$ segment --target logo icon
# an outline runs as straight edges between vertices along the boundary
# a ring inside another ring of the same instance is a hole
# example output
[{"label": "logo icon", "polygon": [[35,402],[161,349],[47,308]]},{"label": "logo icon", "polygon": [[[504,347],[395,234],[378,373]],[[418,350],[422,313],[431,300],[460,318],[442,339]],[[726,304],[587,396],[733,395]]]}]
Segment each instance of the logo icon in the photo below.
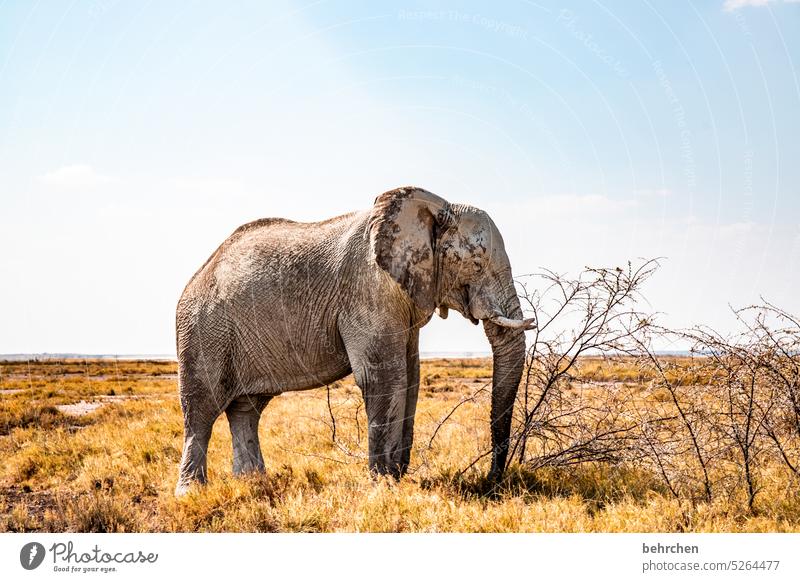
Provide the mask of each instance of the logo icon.
[{"label": "logo icon", "polygon": [[41,565],[45,557],[45,549],[43,545],[37,542],[30,542],[23,546],[20,552],[20,562],[23,568],[27,570],[32,570]]}]

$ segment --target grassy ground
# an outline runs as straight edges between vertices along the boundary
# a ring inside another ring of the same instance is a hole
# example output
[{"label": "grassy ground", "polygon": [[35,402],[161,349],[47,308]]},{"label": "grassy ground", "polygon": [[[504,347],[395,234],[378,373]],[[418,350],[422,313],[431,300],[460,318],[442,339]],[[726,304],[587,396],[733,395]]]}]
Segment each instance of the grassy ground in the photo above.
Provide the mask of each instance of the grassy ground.
[{"label": "grassy ground", "polygon": [[[428,446],[440,419],[459,401],[490,381],[490,362],[478,360],[438,360],[423,362],[412,471],[398,483],[371,478],[366,468],[366,423],[359,393],[350,377],[330,388],[330,403],[335,416],[336,442],[325,389],[283,395],[269,403],[259,426],[267,474],[244,478],[232,478],[230,434],[224,416],[217,421],[209,453],[209,485],[178,500],[172,496],[182,444],[182,418],[177,398],[175,363],[140,361],[72,361],[0,363],[0,531],[510,531],[514,532],[653,531],[800,531],[800,489],[776,467],[773,479],[765,481],[757,511],[748,513],[740,499],[717,500],[713,505],[688,506],[672,499],[653,474],[604,465],[589,465],[571,469],[528,472],[514,467],[499,491],[488,493],[483,477],[485,461],[461,476],[458,472],[488,446],[488,399],[464,403]],[[647,382],[632,368],[587,360],[582,367],[585,381]]]}]

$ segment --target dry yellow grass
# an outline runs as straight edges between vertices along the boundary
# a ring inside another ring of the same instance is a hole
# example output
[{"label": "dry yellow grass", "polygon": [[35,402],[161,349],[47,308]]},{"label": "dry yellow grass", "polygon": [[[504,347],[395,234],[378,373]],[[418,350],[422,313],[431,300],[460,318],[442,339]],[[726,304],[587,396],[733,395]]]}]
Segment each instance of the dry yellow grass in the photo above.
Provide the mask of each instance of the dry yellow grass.
[{"label": "dry yellow grass", "polygon": [[[672,499],[654,474],[599,464],[567,469],[544,469],[533,473],[514,467],[499,490],[489,493],[483,478],[484,462],[462,476],[458,473],[488,446],[488,401],[485,397],[461,406],[428,447],[429,440],[440,420],[457,402],[490,381],[490,361],[438,360],[423,362],[412,469],[400,482],[374,479],[366,470],[366,424],[358,390],[349,377],[331,389],[331,402],[336,418],[337,443],[331,441],[332,428],[324,389],[282,395],[271,402],[262,417],[260,432],[267,473],[246,478],[232,477],[230,435],[224,416],[217,421],[209,452],[210,484],[178,500],[172,495],[182,443],[182,419],[177,397],[174,362],[71,361],[0,364],[0,531],[375,531],[566,532],[611,531],[661,532],[682,531],[800,531],[800,490],[779,466],[768,469],[756,512],[748,512],[742,499],[717,500],[711,505],[690,506]],[[580,368],[584,380],[635,383],[647,381],[633,368],[586,359]],[[102,402],[102,407],[79,417],[64,414],[57,406],[81,402]]]}]

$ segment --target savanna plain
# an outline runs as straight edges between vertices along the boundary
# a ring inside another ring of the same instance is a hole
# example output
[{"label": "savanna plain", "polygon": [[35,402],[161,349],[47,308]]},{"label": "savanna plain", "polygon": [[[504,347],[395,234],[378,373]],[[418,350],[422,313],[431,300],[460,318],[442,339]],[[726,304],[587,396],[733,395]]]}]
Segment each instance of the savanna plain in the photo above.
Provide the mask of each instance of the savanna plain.
[{"label": "savanna plain", "polygon": [[[177,396],[176,363],[166,361],[73,359],[0,362],[0,531],[141,532],[380,532],[561,532],[800,531],[800,489],[796,475],[781,460],[765,455],[757,459],[759,476],[754,504],[738,486],[710,498],[677,495],[664,467],[660,476],[657,464],[632,464],[599,457],[538,467],[512,462],[503,482],[495,486],[485,481],[489,435],[491,361],[487,359],[423,360],[411,469],[399,482],[375,478],[368,472],[366,457],[366,420],[360,393],[351,376],[327,388],[283,394],[266,406],[259,429],[267,473],[240,478],[231,475],[231,437],[224,415],[216,422],[209,452],[209,483],[178,499],[173,496],[183,437],[183,420]],[[578,362],[563,394],[588,406],[614,395],[631,406],[647,409],[667,406],[671,398],[630,361],[587,357]],[[685,378],[697,360],[673,358],[669,364]],[[710,458],[703,469],[714,477],[716,463],[727,462]]]}]

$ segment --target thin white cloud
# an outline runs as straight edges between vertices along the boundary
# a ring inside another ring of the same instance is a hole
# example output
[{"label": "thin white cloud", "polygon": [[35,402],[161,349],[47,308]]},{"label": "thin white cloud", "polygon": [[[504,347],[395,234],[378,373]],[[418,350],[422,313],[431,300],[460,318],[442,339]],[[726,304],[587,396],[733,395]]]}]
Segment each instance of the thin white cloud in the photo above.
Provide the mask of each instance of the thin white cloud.
[{"label": "thin white cloud", "polygon": [[678,223],[679,227],[690,229],[694,236],[705,236],[710,240],[717,239],[723,241],[735,239],[755,234],[763,234],[763,228],[758,224],[752,221],[746,221],[715,224],[700,220],[696,215],[690,215]]},{"label": "thin white cloud", "polygon": [[655,198],[663,198],[672,196],[673,193],[672,190],[664,188],[656,188],[654,189],[639,189],[634,191],[635,195],[640,197]]},{"label": "thin white cloud", "polygon": [[743,236],[749,234],[754,230],[755,226],[754,222],[738,222],[734,223],[720,225],[717,229],[720,236],[726,238]]},{"label": "thin white cloud", "polygon": [[682,224],[686,226],[691,226],[696,225],[700,223],[699,217],[695,214],[689,214],[684,217],[681,221]]},{"label": "thin white cloud", "polygon": [[636,200],[628,199],[614,199],[604,195],[590,194],[586,195],[564,194],[560,195],[546,196],[531,200],[531,205],[535,211],[558,215],[564,214],[571,215],[581,212],[588,212],[593,214],[599,212],[617,212],[628,209],[637,205]]},{"label": "thin white cloud", "polygon": [[61,167],[45,174],[39,178],[40,182],[48,186],[67,189],[72,189],[91,188],[108,183],[112,181],[109,177],[101,174],[94,170],[93,166],[86,164],[75,164]]},{"label": "thin white cloud", "polygon": [[240,198],[255,195],[254,191],[242,180],[232,178],[216,177],[194,177],[184,176],[169,180],[164,187],[178,196],[182,193],[193,196],[197,200],[217,201],[221,199]]},{"label": "thin white cloud", "polygon": [[744,7],[761,7],[766,6],[771,3],[786,3],[788,4],[800,2],[800,0],[725,0],[723,7],[723,10],[727,12],[732,12]]},{"label": "thin white cloud", "polygon": [[193,191],[221,191],[232,190],[239,191],[244,189],[242,182],[234,179],[218,178],[179,177],[170,181],[170,184],[179,189]]}]

